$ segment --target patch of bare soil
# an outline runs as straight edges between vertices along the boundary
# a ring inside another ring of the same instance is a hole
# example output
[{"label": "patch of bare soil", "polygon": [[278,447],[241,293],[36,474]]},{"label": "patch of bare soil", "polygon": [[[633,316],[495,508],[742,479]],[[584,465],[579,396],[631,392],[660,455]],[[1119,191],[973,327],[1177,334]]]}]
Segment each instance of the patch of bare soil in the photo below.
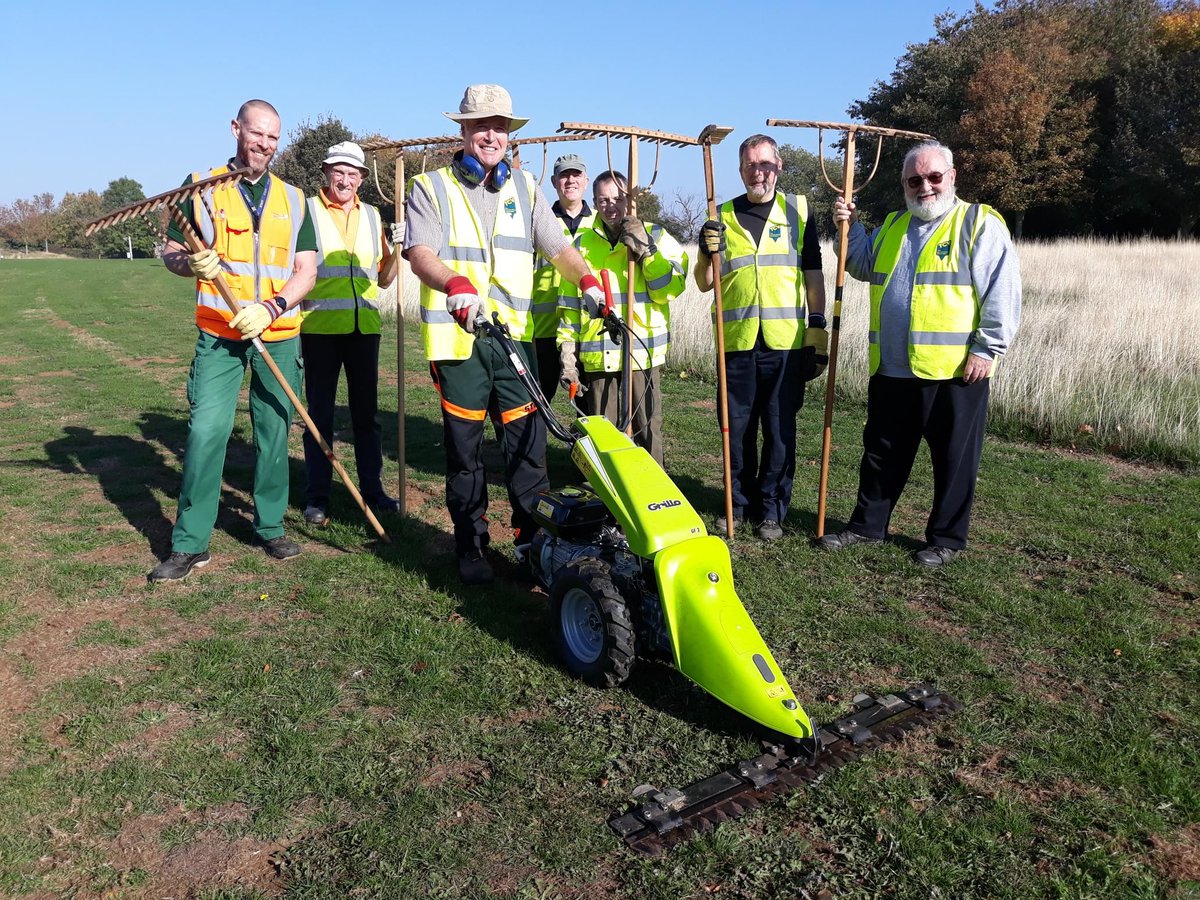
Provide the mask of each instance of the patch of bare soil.
[{"label": "patch of bare soil", "polygon": [[469,786],[478,785],[490,779],[491,771],[486,763],[478,759],[437,762],[418,780],[418,784],[425,789],[435,788],[447,782]]},{"label": "patch of bare soil", "polygon": [[[162,814],[141,816],[126,822],[106,853],[110,865],[120,872],[137,869],[150,873],[149,881],[140,887],[140,893],[122,896],[156,897],[186,897],[204,889],[236,887],[261,891],[269,896],[279,896],[284,888],[276,866],[276,857],[289,845],[281,841],[264,841],[250,836],[230,837],[229,833],[248,822],[247,808],[237,802],[204,810],[186,811],[175,809]],[[194,835],[184,843],[169,848],[163,841],[164,831],[181,827],[194,831]]]},{"label": "patch of bare soil", "polygon": [[[1012,780],[1006,775],[1011,761],[1009,751],[994,747],[987,757],[974,764],[958,766],[954,771],[954,778],[967,789],[976,794],[993,800],[1004,796],[1040,809],[1065,801],[1076,801],[1098,793],[1094,787],[1081,784],[1069,778],[1060,778],[1049,784],[1039,784]],[[984,753],[988,748],[980,748]]]},{"label": "patch of bare soil", "polygon": [[1151,834],[1150,841],[1153,849],[1149,857],[1150,864],[1159,875],[1173,884],[1181,882],[1200,882],[1200,824],[1190,824],[1168,838]]}]

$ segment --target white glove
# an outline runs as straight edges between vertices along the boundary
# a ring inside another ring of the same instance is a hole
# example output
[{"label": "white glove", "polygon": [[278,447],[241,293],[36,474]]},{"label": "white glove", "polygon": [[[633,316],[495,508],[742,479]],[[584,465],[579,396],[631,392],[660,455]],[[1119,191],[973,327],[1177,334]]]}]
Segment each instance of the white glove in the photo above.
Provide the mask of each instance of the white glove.
[{"label": "white glove", "polygon": [[220,260],[217,252],[210,247],[188,256],[188,263],[191,270],[197,277],[203,280],[212,280],[220,270]]},{"label": "white glove", "polygon": [[585,389],[580,381],[574,344],[566,343],[559,346],[560,366],[560,383],[565,387],[576,386],[576,394],[582,394]]},{"label": "white glove", "polygon": [[589,316],[593,318],[599,318],[602,314],[605,303],[605,296],[603,290],[597,287],[588,287],[583,293],[581,299],[581,308]]},{"label": "white glove", "polygon": [[395,222],[390,225],[390,233],[392,246],[395,248],[401,247],[404,241],[406,232],[406,222]]}]

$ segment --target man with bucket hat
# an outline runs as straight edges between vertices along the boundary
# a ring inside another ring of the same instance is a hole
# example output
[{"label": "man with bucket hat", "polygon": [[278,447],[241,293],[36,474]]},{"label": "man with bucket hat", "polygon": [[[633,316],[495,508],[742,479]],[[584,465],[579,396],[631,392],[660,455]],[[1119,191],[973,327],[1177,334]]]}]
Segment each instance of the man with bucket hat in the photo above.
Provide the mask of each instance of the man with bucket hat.
[{"label": "man with bucket hat", "polygon": [[[547,399],[552,399],[559,383],[560,363],[556,337],[561,278],[549,260],[539,256],[535,265],[533,302],[534,338],[539,384]],[[565,154],[556,160],[553,167],[551,182],[559,198],[552,204],[552,210],[562,223],[565,232],[577,250],[581,246],[577,234],[592,225],[596,216],[584,197],[589,182],[585,162],[576,154]]]},{"label": "man with bucket hat", "polygon": [[[340,372],[345,368],[358,480],[364,500],[377,512],[396,512],[400,502],[386,495],[382,481],[383,456],[380,425],[377,415],[377,392],[380,337],[379,289],[388,286],[395,278],[398,258],[387,244],[379,211],[357,197],[367,171],[363,150],[353,141],[343,141],[329,148],[321,167],[325,183],[317,196],[306,199],[317,237],[317,281],[302,304],[301,344],[305,368],[305,384],[309,413],[329,446],[333,446],[333,419]],[[305,519],[309,524],[325,526],[332,483],[332,465],[311,434],[305,433],[304,450],[307,479]]]},{"label": "man with bucket hat", "polygon": [[520,556],[535,530],[532,508],[536,494],[549,486],[545,462],[546,432],[531,396],[520,383],[501,349],[488,336],[474,336],[476,315],[496,316],[509,328],[526,365],[532,365],[533,318],[532,306],[535,253],[547,258],[565,280],[578,285],[586,303],[597,313],[603,302],[603,290],[569,240],[534,178],[504,160],[510,134],[529,121],[513,114],[510,94],[500,85],[478,84],[467,87],[457,113],[444,113],[461,127],[462,145],[449,165],[414,177],[407,199],[407,230],[404,253],[421,284],[421,327],[424,350],[442,403],[448,508],[453,522],[460,577],[466,585],[490,583],[494,574],[484,552],[488,545],[487,488],[482,455],[484,419],[490,414],[503,450],[516,545]]}]

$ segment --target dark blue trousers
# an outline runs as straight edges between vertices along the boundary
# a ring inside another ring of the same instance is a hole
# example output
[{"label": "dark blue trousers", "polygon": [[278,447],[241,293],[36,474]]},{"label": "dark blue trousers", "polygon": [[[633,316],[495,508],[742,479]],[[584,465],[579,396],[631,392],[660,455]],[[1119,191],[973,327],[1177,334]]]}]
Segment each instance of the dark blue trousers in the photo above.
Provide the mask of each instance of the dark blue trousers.
[{"label": "dark blue trousers", "polygon": [[[324,439],[332,448],[335,404],[340,373],[344,369],[346,374],[348,401],[353,432],[358,487],[364,498],[372,499],[383,494],[382,477],[383,462],[377,396],[380,335],[355,333],[347,334],[301,334],[306,399],[309,413]],[[303,441],[307,480],[307,503],[325,507],[330,496],[332,481],[332,466],[312,436],[306,430]]]},{"label": "dark blue trousers", "polygon": [[[760,344],[755,349],[725,353],[729,417],[731,474],[734,514],[754,521],[771,520],[783,522],[790,503],[795,472],[797,415],[803,404],[805,391],[799,350],[770,350]],[[762,438],[761,455],[757,446],[760,433]]]},{"label": "dark blue trousers", "polygon": [[867,537],[886,537],[890,518],[908,480],[922,437],[929,443],[935,492],[926,531],[927,543],[957,549],[965,548],[985,430],[990,378],[968,385],[961,379],[935,381],[874,375],[869,379],[867,419],[863,435],[863,453],[857,503],[848,528]]}]

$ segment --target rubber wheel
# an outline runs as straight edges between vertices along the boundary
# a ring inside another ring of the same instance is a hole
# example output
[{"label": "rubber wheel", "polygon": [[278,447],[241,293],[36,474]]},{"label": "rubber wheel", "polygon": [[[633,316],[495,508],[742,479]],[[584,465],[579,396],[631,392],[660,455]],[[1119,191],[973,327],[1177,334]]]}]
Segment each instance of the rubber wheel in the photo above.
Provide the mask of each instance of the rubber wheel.
[{"label": "rubber wheel", "polygon": [[560,655],[569,671],[597,687],[614,687],[623,683],[631,672],[635,658],[635,635],[626,602],[612,582],[608,565],[602,561],[588,558],[579,560],[564,567],[555,575],[550,586],[551,607],[557,634]]}]

